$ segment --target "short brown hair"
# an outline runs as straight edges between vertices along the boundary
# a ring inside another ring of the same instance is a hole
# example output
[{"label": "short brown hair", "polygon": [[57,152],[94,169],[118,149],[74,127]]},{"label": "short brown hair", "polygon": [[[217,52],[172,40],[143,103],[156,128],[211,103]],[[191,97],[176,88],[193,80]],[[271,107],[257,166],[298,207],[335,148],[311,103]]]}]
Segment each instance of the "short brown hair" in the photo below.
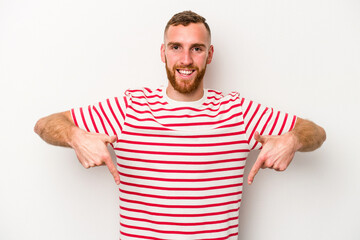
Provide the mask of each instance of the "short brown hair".
[{"label": "short brown hair", "polygon": [[184,11],[174,15],[168,22],[165,28],[164,34],[166,32],[170,26],[175,26],[180,25],[187,26],[191,23],[203,23],[205,26],[210,36],[211,36],[211,33],[209,25],[206,23],[206,19],[203,17],[191,11]]}]

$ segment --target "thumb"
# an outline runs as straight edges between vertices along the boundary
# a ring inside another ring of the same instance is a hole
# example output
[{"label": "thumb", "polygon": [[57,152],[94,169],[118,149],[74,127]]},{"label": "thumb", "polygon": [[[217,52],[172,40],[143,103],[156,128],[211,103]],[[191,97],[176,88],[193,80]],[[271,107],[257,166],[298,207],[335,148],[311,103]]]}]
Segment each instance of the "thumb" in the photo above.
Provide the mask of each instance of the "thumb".
[{"label": "thumb", "polygon": [[114,135],[110,137],[110,142],[108,143],[113,143],[117,140],[117,136],[115,135]]},{"label": "thumb", "polygon": [[107,134],[105,138],[105,143],[108,144],[114,143],[117,139],[117,136],[115,135],[111,136],[107,136]]},{"label": "thumb", "polygon": [[264,137],[260,135],[258,131],[256,131],[254,135],[254,139],[258,142],[259,142],[263,144],[265,142],[265,138]]}]

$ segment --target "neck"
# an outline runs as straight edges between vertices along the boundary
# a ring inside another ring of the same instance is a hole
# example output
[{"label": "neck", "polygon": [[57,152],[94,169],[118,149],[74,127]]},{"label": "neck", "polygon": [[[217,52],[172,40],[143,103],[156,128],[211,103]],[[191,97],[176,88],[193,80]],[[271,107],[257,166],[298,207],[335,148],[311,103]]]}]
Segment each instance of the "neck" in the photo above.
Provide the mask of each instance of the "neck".
[{"label": "neck", "polygon": [[203,84],[201,83],[197,89],[190,93],[186,93],[186,94],[178,92],[178,91],[174,89],[172,85],[169,82],[168,85],[166,89],[166,93],[169,98],[176,101],[182,101],[187,102],[200,100],[203,96],[204,95]]}]

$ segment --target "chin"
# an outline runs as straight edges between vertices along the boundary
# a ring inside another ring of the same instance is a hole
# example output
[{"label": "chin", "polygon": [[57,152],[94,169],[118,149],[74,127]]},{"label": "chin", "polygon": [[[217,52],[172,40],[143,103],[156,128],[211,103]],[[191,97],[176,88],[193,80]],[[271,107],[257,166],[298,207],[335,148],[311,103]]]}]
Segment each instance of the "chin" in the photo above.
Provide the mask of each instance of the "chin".
[{"label": "chin", "polygon": [[170,81],[174,89],[179,92],[183,94],[190,94],[197,90],[199,88],[201,81],[189,80],[176,80],[176,82],[175,83]]}]

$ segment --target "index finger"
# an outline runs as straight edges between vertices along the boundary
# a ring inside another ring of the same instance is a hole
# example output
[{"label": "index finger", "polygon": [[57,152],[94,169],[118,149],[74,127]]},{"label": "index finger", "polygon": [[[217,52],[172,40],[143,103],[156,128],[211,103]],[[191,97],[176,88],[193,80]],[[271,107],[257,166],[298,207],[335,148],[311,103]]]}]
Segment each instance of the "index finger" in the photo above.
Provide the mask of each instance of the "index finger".
[{"label": "index finger", "polygon": [[256,174],[257,174],[263,163],[259,158],[258,158],[254,164],[250,172],[249,171],[248,180],[248,184],[251,185],[253,181]]},{"label": "index finger", "polygon": [[110,172],[113,176],[116,183],[118,186],[120,183],[120,177],[118,172],[111,158],[112,157],[106,159],[105,163],[108,168]]}]

